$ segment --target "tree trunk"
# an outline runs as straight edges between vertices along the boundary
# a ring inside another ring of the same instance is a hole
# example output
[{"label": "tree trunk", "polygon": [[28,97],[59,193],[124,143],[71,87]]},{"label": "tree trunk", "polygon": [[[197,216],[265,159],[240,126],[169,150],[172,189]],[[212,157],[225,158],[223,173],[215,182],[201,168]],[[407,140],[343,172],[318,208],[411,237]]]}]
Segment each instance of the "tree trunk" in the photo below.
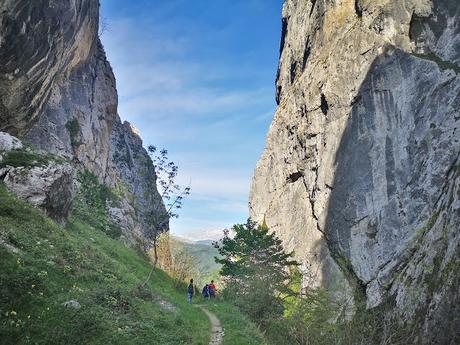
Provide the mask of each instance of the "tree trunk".
[{"label": "tree trunk", "polygon": [[[144,287],[149,281],[156,268],[158,260],[157,245],[157,234],[155,234],[153,241],[154,257],[154,261],[150,271],[146,279],[140,286],[140,288]],[[146,242],[144,239],[144,250],[147,254],[148,250],[148,245],[147,247]]]},{"label": "tree trunk", "polygon": [[154,253],[154,257],[153,268],[156,268],[158,262],[158,258],[157,241],[157,236],[155,236],[153,249]]}]

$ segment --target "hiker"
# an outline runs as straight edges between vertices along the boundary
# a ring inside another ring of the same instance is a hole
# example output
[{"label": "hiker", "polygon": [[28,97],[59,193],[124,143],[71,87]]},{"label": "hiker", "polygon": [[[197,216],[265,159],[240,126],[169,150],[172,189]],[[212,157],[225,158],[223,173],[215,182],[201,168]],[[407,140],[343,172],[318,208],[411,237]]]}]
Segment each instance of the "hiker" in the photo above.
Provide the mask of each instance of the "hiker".
[{"label": "hiker", "polygon": [[191,304],[192,302],[192,298],[194,294],[194,288],[193,279],[190,279],[190,283],[188,287],[188,303]]},{"label": "hiker", "polygon": [[202,294],[205,299],[209,298],[210,294],[210,291],[208,283],[207,285],[206,283],[202,290]]},{"label": "hiker", "polygon": [[216,296],[217,289],[215,283],[214,285],[214,280],[211,280],[211,284],[209,284],[209,292],[210,298],[215,298]]}]

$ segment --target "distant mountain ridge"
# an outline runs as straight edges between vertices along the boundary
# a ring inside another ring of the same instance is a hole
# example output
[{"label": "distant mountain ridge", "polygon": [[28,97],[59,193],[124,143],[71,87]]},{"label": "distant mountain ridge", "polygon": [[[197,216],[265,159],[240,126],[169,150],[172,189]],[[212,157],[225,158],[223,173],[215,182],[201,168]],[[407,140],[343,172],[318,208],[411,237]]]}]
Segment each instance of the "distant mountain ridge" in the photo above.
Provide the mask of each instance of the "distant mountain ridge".
[{"label": "distant mountain ridge", "polygon": [[214,240],[199,240],[195,242],[196,244],[211,245],[216,241]]}]

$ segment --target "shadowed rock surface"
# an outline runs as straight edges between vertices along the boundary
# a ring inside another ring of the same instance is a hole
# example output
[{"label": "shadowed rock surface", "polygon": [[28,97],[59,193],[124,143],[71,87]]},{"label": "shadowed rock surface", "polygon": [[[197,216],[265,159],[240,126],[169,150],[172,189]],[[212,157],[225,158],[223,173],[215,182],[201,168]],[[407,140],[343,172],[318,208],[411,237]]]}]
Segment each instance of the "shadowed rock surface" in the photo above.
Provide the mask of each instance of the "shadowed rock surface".
[{"label": "shadowed rock surface", "polygon": [[[109,165],[105,179],[106,183],[110,185],[120,185],[123,190],[127,195],[122,201],[121,207],[117,208],[111,208],[110,211],[112,218],[117,224],[121,224],[122,228],[131,228],[135,233],[144,234],[149,231],[148,218],[152,211],[157,212],[161,215],[167,215],[166,209],[156,187],[156,173],[151,159],[142,145],[142,140],[138,130],[128,122],[123,123],[119,122],[115,122],[110,138]],[[165,219],[167,225],[169,219]],[[117,183],[118,179],[122,182]],[[124,224],[133,224],[126,226]]]},{"label": "shadowed rock surface", "polygon": [[460,118],[460,7],[456,1],[394,1],[390,0],[368,1],[307,1],[287,0],[284,5],[280,61],[276,86],[279,105],[266,140],[266,148],[256,168],[250,196],[250,215],[257,221],[263,221],[280,236],[289,250],[294,249],[303,265],[304,285],[326,287],[341,299],[351,301],[364,298],[368,307],[394,302],[393,314],[401,321],[416,326],[414,342],[447,344],[458,336],[459,316],[459,207],[458,181],[460,142],[459,124]]}]

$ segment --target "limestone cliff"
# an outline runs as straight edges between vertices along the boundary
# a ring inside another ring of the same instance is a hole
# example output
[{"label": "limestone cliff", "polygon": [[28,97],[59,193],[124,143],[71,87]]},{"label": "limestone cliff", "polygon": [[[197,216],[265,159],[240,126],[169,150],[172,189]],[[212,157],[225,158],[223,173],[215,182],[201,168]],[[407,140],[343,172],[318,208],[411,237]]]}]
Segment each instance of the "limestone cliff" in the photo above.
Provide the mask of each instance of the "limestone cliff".
[{"label": "limestone cliff", "polygon": [[142,144],[139,134],[134,133],[131,125],[122,123],[117,113],[117,95],[115,78],[98,36],[99,4],[97,0],[71,0],[67,1],[41,0],[34,1],[22,0],[1,0],[0,8],[0,130],[17,136],[25,141],[36,145],[40,149],[73,161],[76,167],[90,169],[102,182],[124,193],[121,205],[110,209],[113,221],[122,228],[130,239],[141,236],[148,230],[147,219],[149,212],[164,212],[164,206],[156,188],[156,177],[154,167]]},{"label": "limestone cliff", "polygon": [[364,298],[370,308],[391,300],[395,302],[394,314],[401,320],[417,325],[415,342],[430,343],[435,336],[439,344],[447,343],[460,325],[459,316],[460,244],[459,213],[460,206],[459,173],[460,132],[460,6],[457,0],[286,0],[283,9],[280,60],[276,84],[278,107],[266,140],[266,148],[255,170],[250,197],[250,215],[257,221],[263,221],[281,237],[288,249],[294,249],[301,261],[306,285],[326,287],[345,298]]}]

